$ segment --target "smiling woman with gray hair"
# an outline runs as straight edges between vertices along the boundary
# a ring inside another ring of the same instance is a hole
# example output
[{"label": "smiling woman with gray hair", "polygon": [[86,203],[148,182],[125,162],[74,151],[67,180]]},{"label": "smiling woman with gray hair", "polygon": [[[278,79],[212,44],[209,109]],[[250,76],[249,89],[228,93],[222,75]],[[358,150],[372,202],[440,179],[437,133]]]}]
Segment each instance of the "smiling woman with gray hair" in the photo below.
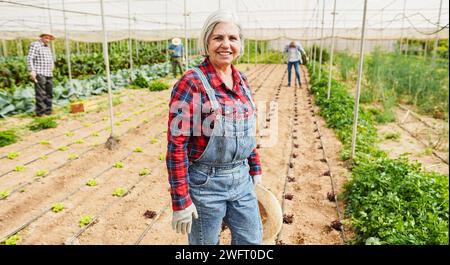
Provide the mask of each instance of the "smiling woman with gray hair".
[{"label": "smiling woman with gray hair", "polygon": [[262,225],[256,196],[253,185],[261,182],[261,163],[256,148],[256,109],[248,83],[247,78],[231,64],[244,53],[242,30],[235,15],[231,11],[218,10],[210,15],[205,22],[199,39],[201,52],[206,58],[200,65],[186,72],[174,86],[171,95],[168,125],[168,145],[166,158],[172,201],[173,216],[172,225],[175,230],[188,235],[189,244],[219,244],[219,238],[223,221],[231,230],[232,244],[262,244]]}]

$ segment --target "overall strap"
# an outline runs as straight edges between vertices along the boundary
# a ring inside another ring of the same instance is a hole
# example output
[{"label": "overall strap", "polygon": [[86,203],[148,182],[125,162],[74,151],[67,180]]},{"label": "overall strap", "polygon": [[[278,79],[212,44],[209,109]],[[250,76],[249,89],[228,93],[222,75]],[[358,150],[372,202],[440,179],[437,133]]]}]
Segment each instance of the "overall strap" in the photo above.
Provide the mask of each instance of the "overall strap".
[{"label": "overall strap", "polygon": [[249,86],[248,88],[240,72],[238,72],[240,76],[241,81],[243,85],[242,86],[243,90],[251,104],[253,109],[256,110],[256,106],[253,100],[252,99],[251,90],[250,92]]},{"label": "overall strap", "polygon": [[208,97],[211,103],[211,106],[213,110],[217,110],[220,108],[216,98],[214,90],[211,86],[209,82],[203,72],[197,67],[193,67],[194,72],[196,72],[200,79],[204,87]]}]

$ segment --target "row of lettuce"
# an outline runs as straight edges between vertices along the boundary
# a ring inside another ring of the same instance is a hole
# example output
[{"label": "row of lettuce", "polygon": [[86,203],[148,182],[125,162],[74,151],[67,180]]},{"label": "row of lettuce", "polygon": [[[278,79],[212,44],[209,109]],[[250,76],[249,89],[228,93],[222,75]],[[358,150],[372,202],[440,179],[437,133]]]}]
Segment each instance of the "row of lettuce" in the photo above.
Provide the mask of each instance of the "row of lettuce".
[{"label": "row of lettuce", "polygon": [[[413,245],[436,244],[448,244],[449,218],[449,180],[447,176],[432,172],[425,172],[417,162],[409,161],[407,157],[403,156],[393,159],[377,147],[378,136],[374,125],[376,121],[371,111],[361,108],[359,116],[356,143],[356,154],[352,161],[352,171],[351,176],[339,197],[345,201],[346,206],[344,223],[350,226],[355,232],[355,237],[348,243],[361,244],[409,244]],[[317,74],[311,75],[311,88],[316,103],[320,108],[320,114],[325,118],[328,127],[334,129],[343,146],[340,157],[344,160],[350,160],[354,100],[342,83],[332,80],[331,97],[327,100],[328,74],[323,72],[322,79],[318,80]]]},{"label": "row of lettuce", "polygon": [[[126,87],[135,87],[139,88],[148,87],[152,90],[160,90],[168,88],[160,84],[157,80],[168,75],[171,70],[170,62],[163,62],[150,65],[143,65],[138,68],[117,70],[111,74],[111,83],[113,91],[118,91]],[[53,102],[58,105],[65,105],[74,100],[84,99],[94,95],[99,95],[107,92],[107,84],[105,74],[98,74],[84,79],[74,79],[71,81],[59,82],[53,89]],[[34,87],[31,83],[26,86],[11,92],[4,90],[0,90],[0,117],[21,113],[30,113],[34,111],[35,94]],[[193,64],[198,63],[198,59],[189,62]]]}]

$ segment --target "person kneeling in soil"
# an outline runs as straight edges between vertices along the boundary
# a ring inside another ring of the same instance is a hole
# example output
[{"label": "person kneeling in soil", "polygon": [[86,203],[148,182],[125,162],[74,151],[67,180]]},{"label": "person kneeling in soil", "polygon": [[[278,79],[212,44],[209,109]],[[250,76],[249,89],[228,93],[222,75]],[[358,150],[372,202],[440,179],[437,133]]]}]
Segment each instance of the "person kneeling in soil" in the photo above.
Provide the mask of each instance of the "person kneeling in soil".
[{"label": "person kneeling in soil", "polygon": [[200,65],[186,72],[174,86],[171,96],[168,126],[168,145],[166,157],[173,211],[172,226],[176,231],[188,235],[188,242],[192,245],[219,244],[222,221],[231,229],[232,244],[262,244],[263,230],[254,185],[261,182],[262,176],[260,159],[256,147],[256,109],[248,83],[247,78],[232,65],[232,61],[243,55],[243,41],[242,30],[234,14],[228,11],[218,10],[211,14],[205,22],[200,35],[200,49],[205,58]]}]

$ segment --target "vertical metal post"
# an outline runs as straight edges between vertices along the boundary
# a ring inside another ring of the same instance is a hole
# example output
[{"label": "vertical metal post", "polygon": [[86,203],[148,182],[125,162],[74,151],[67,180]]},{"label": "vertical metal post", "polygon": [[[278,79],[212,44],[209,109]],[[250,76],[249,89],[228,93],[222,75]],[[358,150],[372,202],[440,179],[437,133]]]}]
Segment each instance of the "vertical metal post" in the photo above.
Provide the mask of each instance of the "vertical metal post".
[{"label": "vertical metal post", "polygon": [[[49,20],[50,29],[50,33],[53,34],[52,18],[51,13],[50,7],[49,0],[47,0],[47,5]],[[56,56],[55,45],[53,41],[49,44],[51,44],[52,52],[52,54],[54,62],[56,61]]]},{"label": "vertical metal post", "polygon": [[333,15],[332,25],[331,48],[330,54],[329,69],[328,86],[327,99],[331,98],[330,97],[331,91],[332,69],[333,71],[333,58],[335,41],[334,30],[335,23],[336,7],[336,0],[334,0],[334,4],[333,11],[332,15]]},{"label": "vertical metal post", "polygon": [[7,43],[5,39],[2,39],[3,56],[6,56],[4,57],[8,56],[8,52]]},{"label": "vertical metal post", "polygon": [[169,44],[168,35],[167,22],[168,24],[168,1],[166,0],[165,3],[165,34],[166,44],[165,55],[166,61],[169,60],[168,49]]},{"label": "vertical metal post", "polygon": [[[439,37],[439,33],[440,32],[436,32],[435,37],[435,39],[433,49],[432,60],[432,64],[434,67],[436,58],[437,53]],[[437,25],[437,31],[440,29],[440,22],[442,7],[442,0],[440,2],[440,6],[439,11]]]},{"label": "vertical metal post", "polygon": [[[313,43],[313,52],[311,56],[312,58],[312,62],[313,74],[315,74],[316,66],[316,62],[317,58],[316,53],[317,45]],[[319,12],[320,2],[321,1],[317,0],[317,10],[315,22],[314,34],[314,38],[316,42],[317,37],[318,19]]]},{"label": "vertical metal post", "polygon": [[[133,65],[132,48],[131,30],[131,25],[130,8],[130,0],[127,1],[128,17],[128,42],[129,60],[129,66],[130,72],[133,70]],[[130,77],[130,78],[132,82],[132,76],[130,73]]]},{"label": "vertical metal post", "polygon": [[322,66],[323,48],[323,39],[324,21],[325,4],[325,0],[323,0],[322,15],[322,19],[321,23],[322,25],[321,29],[320,42],[320,47],[319,64],[318,79],[320,82],[321,78],[321,70]]},{"label": "vertical metal post", "polygon": [[361,35],[360,48],[359,62],[358,73],[357,85],[356,89],[354,109],[354,114],[352,134],[352,142],[351,159],[354,159],[355,154],[356,142],[357,127],[358,119],[359,101],[360,95],[360,89],[363,70],[363,65],[364,53],[363,55],[364,45],[365,41],[364,40],[366,20],[367,4],[367,0],[364,0],[364,7],[362,27]]},{"label": "vertical metal post", "polygon": [[399,46],[400,54],[404,53],[403,52],[402,50],[403,42],[404,28],[405,14],[406,4],[406,0],[404,0],[403,5],[402,23],[401,30],[401,34]]},{"label": "vertical metal post", "polygon": [[62,0],[63,14],[64,25],[65,41],[66,59],[68,67],[69,82],[71,85],[72,81],[71,62],[70,53],[69,41],[67,31],[67,18],[65,12],[65,2],[66,1]]},{"label": "vertical metal post", "polygon": [[108,47],[107,34],[105,26],[104,9],[104,4],[103,0],[100,0],[101,8],[101,19],[102,23],[103,39],[103,49],[105,68],[107,83],[108,94],[109,106],[110,121],[111,133],[110,138],[114,138],[114,117],[113,113],[112,94],[111,86],[110,69],[109,60]]},{"label": "vertical metal post", "polygon": [[187,5],[186,0],[184,0],[184,33],[185,41],[184,50],[185,64],[185,68],[186,72],[189,68],[188,59],[188,44],[187,37],[188,39],[187,32],[187,15],[188,17],[187,9]]}]

